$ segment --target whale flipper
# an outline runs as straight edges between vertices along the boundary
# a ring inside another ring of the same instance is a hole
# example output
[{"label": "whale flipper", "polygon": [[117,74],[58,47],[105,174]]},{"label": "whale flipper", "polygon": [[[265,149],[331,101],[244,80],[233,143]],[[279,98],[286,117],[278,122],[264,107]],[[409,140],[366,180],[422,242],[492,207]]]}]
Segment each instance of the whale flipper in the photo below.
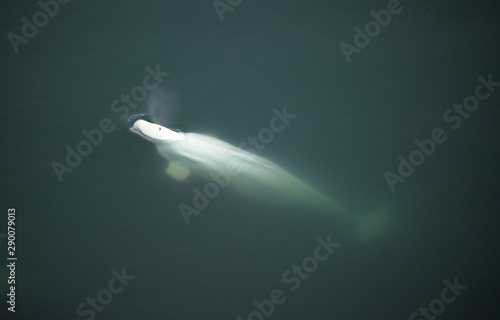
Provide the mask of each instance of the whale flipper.
[{"label": "whale flipper", "polygon": [[166,173],[170,176],[176,180],[180,181],[184,181],[191,173],[191,172],[188,168],[177,162],[173,161],[172,160],[166,170]]}]

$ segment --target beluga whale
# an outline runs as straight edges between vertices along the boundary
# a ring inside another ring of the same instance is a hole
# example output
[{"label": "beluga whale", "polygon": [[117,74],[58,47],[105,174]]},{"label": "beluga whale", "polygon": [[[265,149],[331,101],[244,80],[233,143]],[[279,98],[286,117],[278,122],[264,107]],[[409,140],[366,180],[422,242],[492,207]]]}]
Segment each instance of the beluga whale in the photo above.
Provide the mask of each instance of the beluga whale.
[{"label": "beluga whale", "polygon": [[206,179],[214,180],[223,187],[227,186],[246,196],[257,199],[285,205],[300,205],[331,213],[344,219],[356,225],[364,234],[373,224],[381,223],[372,217],[367,218],[354,215],[340,205],[336,201],[316,190],[284,169],[270,161],[255,154],[239,148],[231,144],[208,135],[176,131],[154,123],[140,119],[135,121],[130,130],[154,145],[160,155],[168,161],[167,174],[176,180],[183,181],[193,174]]}]

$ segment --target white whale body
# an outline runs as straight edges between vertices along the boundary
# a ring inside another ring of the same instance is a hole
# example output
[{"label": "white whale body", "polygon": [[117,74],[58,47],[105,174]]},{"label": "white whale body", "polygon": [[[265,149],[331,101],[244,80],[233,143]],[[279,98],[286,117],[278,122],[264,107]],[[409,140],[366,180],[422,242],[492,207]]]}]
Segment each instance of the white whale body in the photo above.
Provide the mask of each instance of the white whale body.
[{"label": "white whale body", "polygon": [[275,164],[263,158],[234,146],[221,140],[203,134],[177,132],[156,124],[151,123],[141,119],[136,121],[130,130],[154,144],[160,155],[170,162],[166,172],[176,180],[183,181],[192,173],[208,179],[218,177],[239,192],[251,197],[281,203],[300,203],[312,205],[316,207],[337,206],[335,202],[312,188]]},{"label": "white whale body", "polygon": [[181,182],[193,173],[204,178],[221,180],[230,187],[247,196],[276,203],[293,205],[297,204],[304,205],[349,217],[352,222],[359,222],[359,218],[349,213],[333,200],[314,189],[277,165],[263,158],[234,146],[221,140],[205,135],[194,133],[185,133],[174,131],[160,125],[140,119],[133,124],[130,130],[155,145],[159,154],[169,162],[166,172],[173,178]]}]

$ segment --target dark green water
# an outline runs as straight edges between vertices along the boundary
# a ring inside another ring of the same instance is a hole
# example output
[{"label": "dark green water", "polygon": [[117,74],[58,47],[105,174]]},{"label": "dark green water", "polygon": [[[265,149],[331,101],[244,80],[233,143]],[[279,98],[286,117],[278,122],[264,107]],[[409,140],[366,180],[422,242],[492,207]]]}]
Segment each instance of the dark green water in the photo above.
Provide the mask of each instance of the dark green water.
[{"label": "dark green water", "polygon": [[[8,268],[0,268],[0,319],[376,319],[425,319],[418,308],[429,308],[437,319],[493,319],[498,317],[496,292],[499,284],[499,147],[500,86],[481,83],[500,81],[500,15],[497,5],[470,1],[402,1],[398,7],[389,1],[324,2],[296,1],[244,1],[219,16],[211,1],[177,1],[75,1],[50,7],[54,17],[37,13],[43,9],[34,1],[18,1],[0,4],[1,30],[2,181],[0,231],[1,266],[7,266],[7,208],[16,208],[16,260],[15,314],[7,310]],[[193,188],[203,189],[208,181],[195,177],[179,183],[164,174],[166,164],[150,144],[129,132],[128,116],[155,111],[155,119],[183,131],[209,134],[236,145],[259,133],[283,107],[296,116],[257,153],[281,165],[354,212],[386,211],[393,219],[382,236],[360,244],[349,231],[307,208],[276,206],[252,200],[225,189],[186,224],[177,206],[182,203],[192,206]],[[408,162],[411,151],[420,150],[413,140],[428,141],[436,128],[434,147],[413,154],[414,171],[392,191],[383,173],[398,175],[399,155]],[[59,178],[54,171],[54,161],[66,166],[67,146],[75,151],[79,146],[87,155]],[[364,30],[368,22],[373,36],[363,39],[348,63],[340,47],[342,41],[354,47],[355,27]],[[315,254],[319,238],[326,239],[341,245],[322,262]],[[90,152],[83,131],[94,132],[104,118],[105,132]],[[135,107],[114,101],[124,95],[145,93],[145,99]],[[388,5],[395,13],[379,18],[387,26],[381,28],[370,11],[388,10]],[[37,32],[22,25],[33,22],[33,15],[39,18]],[[467,289],[444,290],[455,280]],[[112,280],[123,270],[134,279]],[[466,100],[471,110],[452,109]],[[92,309],[86,298],[97,298],[97,308]],[[280,304],[268,305],[272,295]],[[150,91],[136,88],[159,85]],[[254,299],[266,309],[259,312]]]}]

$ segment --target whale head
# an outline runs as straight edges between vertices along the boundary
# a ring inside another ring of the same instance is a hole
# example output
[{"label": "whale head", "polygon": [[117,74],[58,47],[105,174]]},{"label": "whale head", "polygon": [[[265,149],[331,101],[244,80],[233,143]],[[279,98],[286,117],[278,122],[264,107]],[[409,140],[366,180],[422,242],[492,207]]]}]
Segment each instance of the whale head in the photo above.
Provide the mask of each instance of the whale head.
[{"label": "whale head", "polygon": [[184,139],[185,135],[182,133],[174,131],[160,125],[155,124],[141,119],[138,119],[130,129],[133,132],[137,134],[147,140],[155,144],[159,144],[177,141]]}]

